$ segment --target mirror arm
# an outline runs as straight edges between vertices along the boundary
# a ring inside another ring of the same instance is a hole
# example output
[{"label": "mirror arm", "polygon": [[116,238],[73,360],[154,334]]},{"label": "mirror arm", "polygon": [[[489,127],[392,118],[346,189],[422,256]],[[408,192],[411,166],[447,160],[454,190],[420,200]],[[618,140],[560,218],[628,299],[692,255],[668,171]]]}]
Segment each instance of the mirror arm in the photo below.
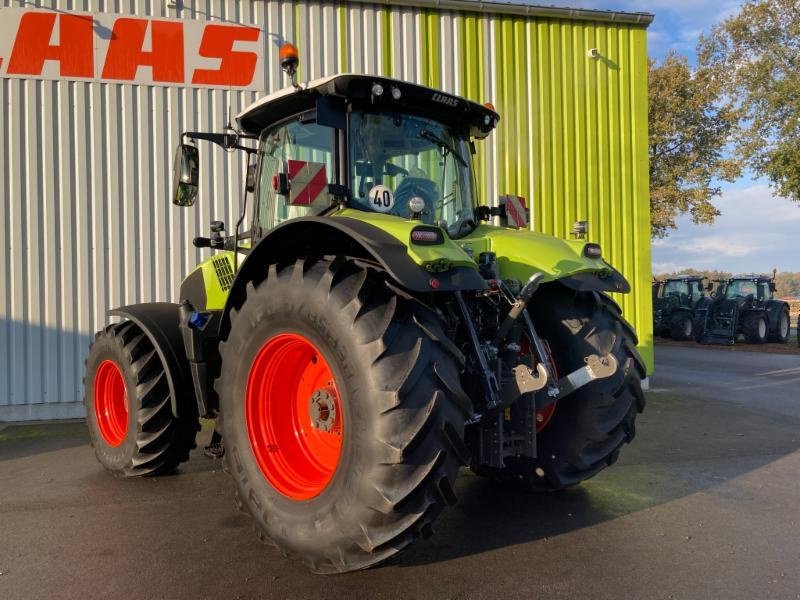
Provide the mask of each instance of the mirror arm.
[{"label": "mirror arm", "polygon": [[195,132],[182,132],[182,139],[187,138],[193,142],[199,140],[209,141],[227,150],[243,150],[247,152],[254,152],[255,149],[240,145],[238,140],[242,137],[249,139],[256,139],[252,136],[242,136],[238,134]]}]

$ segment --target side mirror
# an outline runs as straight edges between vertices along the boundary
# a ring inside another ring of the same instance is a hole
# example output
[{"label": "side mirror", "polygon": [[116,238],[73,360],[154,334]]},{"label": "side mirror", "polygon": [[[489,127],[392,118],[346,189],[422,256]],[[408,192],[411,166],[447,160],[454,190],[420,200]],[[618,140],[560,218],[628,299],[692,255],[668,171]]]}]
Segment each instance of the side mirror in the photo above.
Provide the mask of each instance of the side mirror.
[{"label": "side mirror", "polygon": [[707,291],[711,291],[713,288],[713,283],[710,282],[706,284],[705,288]]},{"label": "side mirror", "polygon": [[254,192],[256,187],[257,163],[250,163],[247,168],[246,181],[246,191],[250,193]]},{"label": "side mirror", "polygon": [[775,293],[777,290],[775,282],[770,282],[769,284],[769,288],[772,293]]},{"label": "side mirror", "polygon": [[199,174],[199,162],[198,151],[195,146],[188,144],[180,144],[177,148],[175,154],[173,168],[173,204],[180,206],[194,206],[196,199],[198,190]]}]

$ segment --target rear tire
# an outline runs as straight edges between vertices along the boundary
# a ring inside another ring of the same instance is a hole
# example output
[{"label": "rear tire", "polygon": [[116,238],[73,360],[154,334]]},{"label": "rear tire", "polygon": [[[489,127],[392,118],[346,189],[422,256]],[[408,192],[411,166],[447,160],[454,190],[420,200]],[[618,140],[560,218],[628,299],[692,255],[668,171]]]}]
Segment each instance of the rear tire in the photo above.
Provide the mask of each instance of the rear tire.
[{"label": "rear tire", "polygon": [[[462,440],[464,423],[472,406],[461,388],[457,363],[439,340],[445,338],[435,314],[415,300],[391,290],[380,273],[339,259],[302,261],[279,270],[273,265],[264,280],[248,283],[243,305],[231,313],[231,328],[226,341],[221,344],[221,374],[215,386],[220,397],[226,468],[234,479],[239,502],[253,517],[258,536],[287,554],[295,555],[316,573],[346,572],[370,567],[396,554],[419,536],[432,533],[431,524],[445,506],[455,503],[453,488],[460,464],[467,464],[470,455]],[[304,397],[318,385],[302,385],[318,351],[331,373],[323,378],[337,415],[325,427],[329,447],[339,447],[332,455],[320,453],[321,471],[314,471],[291,450],[297,446],[285,433],[287,427],[305,438],[301,445],[314,452],[315,443],[304,441],[320,434],[311,431],[316,413],[303,415]],[[284,378],[264,378],[259,366],[261,359],[270,362],[274,346],[293,339],[312,348],[286,363]],[[280,419],[282,403],[271,403],[277,396],[295,407],[292,418]],[[277,434],[275,438],[260,436],[265,427]],[[262,450],[269,438],[274,440],[267,455]],[[341,440],[330,439],[330,432],[341,431]]]},{"label": "rear tire", "polygon": [[91,442],[100,463],[115,476],[126,477],[161,474],[173,471],[181,462],[188,460],[190,450],[195,447],[195,436],[199,426],[197,419],[176,419],[172,412],[171,397],[164,367],[151,341],[134,322],[125,321],[108,327],[96,334],[85,363],[84,399]]},{"label": "rear tire", "polygon": [[684,341],[693,339],[694,327],[694,322],[691,314],[684,311],[677,311],[670,317],[670,335],[675,340]]},{"label": "rear tire", "polygon": [[645,407],[645,398],[641,388],[641,381],[645,375],[644,365],[636,350],[637,339],[632,329],[622,317],[620,310],[612,300],[602,294],[591,292],[575,292],[560,285],[543,286],[537,294],[531,314],[539,334],[549,342],[561,377],[583,365],[583,358],[591,354],[603,355],[612,352],[620,367],[615,375],[587,384],[559,402],[550,423],[537,435],[537,458],[527,462],[525,470],[515,474],[523,479],[529,487],[539,490],[558,490],[575,485],[595,475],[616,461],[623,444],[631,442],[635,435],[635,418]]},{"label": "rear tire", "polygon": [[762,344],[767,341],[768,323],[766,316],[763,312],[747,312],[742,318],[742,324],[741,329],[746,342],[752,344]]},{"label": "rear tire", "polygon": [[777,320],[775,332],[769,336],[769,340],[778,343],[787,343],[789,339],[790,325],[790,314],[788,308],[785,308],[781,310]]}]

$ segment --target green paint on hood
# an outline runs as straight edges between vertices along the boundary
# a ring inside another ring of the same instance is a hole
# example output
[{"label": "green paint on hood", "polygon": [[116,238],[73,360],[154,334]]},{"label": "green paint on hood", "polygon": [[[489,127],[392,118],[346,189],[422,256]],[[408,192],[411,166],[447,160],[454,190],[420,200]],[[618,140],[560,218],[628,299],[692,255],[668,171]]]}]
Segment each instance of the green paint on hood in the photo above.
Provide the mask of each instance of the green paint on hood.
[{"label": "green paint on hood", "polygon": [[583,240],[565,240],[546,234],[530,231],[484,225],[479,225],[470,235],[455,241],[463,248],[471,247],[473,255],[477,258],[480,252],[489,251],[496,253],[501,277],[518,279],[524,281],[537,271],[544,273],[544,282],[556,280],[565,277],[587,272],[598,273],[603,276],[612,272],[609,266],[603,259],[594,259],[583,256],[583,248],[587,242]]},{"label": "green paint on hood", "polygon": [[455,266],[464,266],[476,268],[476,260],[481,252],[491,251],[496,253],[501,277],[518,279],[524,281],[537,271],[544,273],[546,282],[586,272],[597,273],[603,276],[612,271],[602,259],[585,258],[582,253],[586,242],[582,240],[565,240],[537,232],[484,225],[480,225],[466,237],[452,240],[444,232],[445,244],[431,246],[418,246],[410,243],[410,233],[420,222],[380,213],[346,209],[336,212],[334,216],[344,216],[368,223],[384,231],[406,245],[409,256],[420,266],[443,259]]}]

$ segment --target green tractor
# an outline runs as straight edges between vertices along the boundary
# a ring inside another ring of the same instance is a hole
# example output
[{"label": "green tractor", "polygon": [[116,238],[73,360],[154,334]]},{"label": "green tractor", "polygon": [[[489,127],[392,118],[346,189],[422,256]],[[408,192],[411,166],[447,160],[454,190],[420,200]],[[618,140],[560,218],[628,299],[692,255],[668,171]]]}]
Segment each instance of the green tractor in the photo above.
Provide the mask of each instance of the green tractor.
[{"label": "green tractor", "polygon": [[[189,457],[201,417],[216,419],[224,447],[224,465],[234,482],[238,506],[252,516],[259,537],[321,574],[369,568],[399,552],[420,536],[428,536],[441,509],[456,502],[455,484],[461,465],[498,480],[513,479],[539,490],[558,490],[580,483],[616,461],[622,445],[633,440],[635,419],[646,403],[640,386],[646,370],[636,350],[637,337],[608,292],[629,292],[629,283],[602,258],[600,246],[492,224],[509,219],[507,210],[478,202],[473,165],[474,141],[488,137],[500,118],[492,107],[407,82],[367,75],[339,75],[292,87],[260,99],[237,116],[238,127],[222,133],[185,132],[175,160],[175,204],[192,206],[198,191],[199,156],[194,141],[203,140],[246,153],[249,159],[241,218],[230,236],[219,221],[194,244],[217,251],[183,280],[177,302],[123,306],[108,313],[122,319],[97,333],[87,358],[84,383],[88,427],[98,460],[113,475],[127,477],[170,472]],[[282,53],[284,69],[293,75],[292,49]],[[252,225],[239,231],[246,215]]]},{"label": "green tractor", "polygon": [[697,310],[697,342],[709,344],[734,344],[740,335],[746,342],[752,344],[762,344],[769,341],[780,343],[788,343],[790,328],[790,313],[788,303],[775,298],[775,270],[771,276],[752,274],[738,275],[729,279],[717,281],[718,287],[712,295],[713,299]]},{"label": "green tractor", "polygon": [[710,288],[711,284],[704,285],[704,277],[695,275],[679,275],[663,280],[657,280],[653,282],[653,319],[654,334],[682,341],[695,339],[695,311],[709,301],[704,292]]}]

